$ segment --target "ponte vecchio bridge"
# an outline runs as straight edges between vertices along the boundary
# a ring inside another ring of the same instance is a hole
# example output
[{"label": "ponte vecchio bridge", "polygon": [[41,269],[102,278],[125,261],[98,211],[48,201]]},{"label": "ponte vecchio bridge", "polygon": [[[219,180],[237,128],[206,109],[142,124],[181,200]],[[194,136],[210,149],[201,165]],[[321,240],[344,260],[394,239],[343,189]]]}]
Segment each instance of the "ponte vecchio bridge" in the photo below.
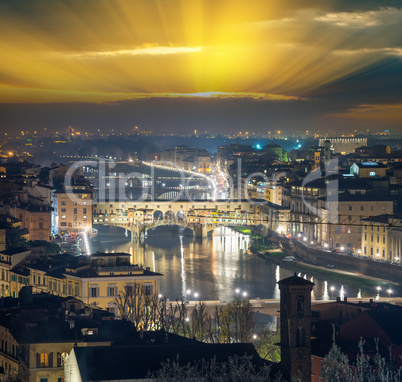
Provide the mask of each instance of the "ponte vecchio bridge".
[{"label": "ponte vecchio bridge", "polygon": [[281,222],[289,221],[289,209],[269,202],[265,200],[254,199],[244,200],[215,200],[193,200],[183,199],[166,201],[149,199],[141,201],[107,202],[93,204],[93,224],[113,226],[124,228],[132,232],[132,237],[138,237],[141,233],[159,225],[181,225],[193,230],[195,237],[206,237],[209,232],[216,228],[223,226],[259,225],[283,233],[287,233],[287,227]]}]

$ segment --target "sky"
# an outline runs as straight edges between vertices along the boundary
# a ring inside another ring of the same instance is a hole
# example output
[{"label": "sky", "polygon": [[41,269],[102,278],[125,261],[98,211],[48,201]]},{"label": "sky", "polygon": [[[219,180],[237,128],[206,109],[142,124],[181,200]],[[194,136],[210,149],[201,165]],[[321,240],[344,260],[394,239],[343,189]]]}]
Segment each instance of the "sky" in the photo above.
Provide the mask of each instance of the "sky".
[{"label": "sky", "polygon": [[182,132],[237,133],[241,131],[262,134],[277,130],[288,132],[309,130],[323,133],[333,130],[343,133],[389,130],[402,133],[402,0],[347,0],[343,1],[319,0],[17,0],[0,0],[0,132],[59,130],[71,126],[81,131],[111,131],[129,132],[136,126],[145,131],[178,133]]}]

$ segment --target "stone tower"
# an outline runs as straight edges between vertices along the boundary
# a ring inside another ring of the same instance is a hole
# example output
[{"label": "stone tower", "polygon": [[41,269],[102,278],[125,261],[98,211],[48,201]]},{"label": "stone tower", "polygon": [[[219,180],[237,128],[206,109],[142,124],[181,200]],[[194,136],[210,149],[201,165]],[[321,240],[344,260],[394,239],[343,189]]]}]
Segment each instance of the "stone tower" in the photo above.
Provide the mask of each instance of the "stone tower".
[{"label": "stone tower", "polygon": [[281,364],[285,378],[289,381],[293,380],[293,376],[300,376],[302,382],[311,381],[311,293],[312,289],[315,284],[296,275],[296,272],[294,276],[278,281],[280,292],[280,323],[281,345]]}]

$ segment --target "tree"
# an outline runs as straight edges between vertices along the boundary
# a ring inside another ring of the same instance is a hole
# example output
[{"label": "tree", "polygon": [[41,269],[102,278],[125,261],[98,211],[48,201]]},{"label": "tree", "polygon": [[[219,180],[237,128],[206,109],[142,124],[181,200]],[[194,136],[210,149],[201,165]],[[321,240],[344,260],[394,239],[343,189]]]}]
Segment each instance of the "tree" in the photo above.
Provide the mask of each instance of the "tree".
[{"label": "tree", "polygon": [[7,248],[11,248],[24,247],[27,245],[27,241],[25,237],[23,236],[27,234],[27,230],[22,229],[18,228],[13,228],[11,229],[7,229],[6,234],[6,242]]},{"label": "tree", "polygon": [[157,296],[149,294],[142,284],[135,284],[132,286],[127,286],[124,292],[120,291],[114,301],[119,313],[119,316],[132,322],[136,330],[155,330],[160,329],[159,323],[160,321],[160,308]]},{"label": "tree", "polygon": [[275,331],[272,331],[266,328],[264,328],[259,332],[255,341],[254,340],[254,345],[257,351],[261,357],[272,362],[280,362],[281,358],[280,349],[279,342],[280,344],[280,334],[279,330]]},{"label": "tree", "polygon": [[379,354],[378,340],[376,341],[377,347],[377,351],[371,363],[370,357],[364,353],[364,341],[361,339],[359,343],[359,352],[354,363],[350,363],[348,358],[341,350],[339,346],[336,346],[335,337],[332,346],[328,354],[325,358],[322,364],[320,377],[320,381],[324,382],[402,382],[402,367],[397,370],[390,356],[389,361]]},{"label": "tree", "polygon": [[254,314],[252,310],[252,305],[248,299],[242,299],[237,297],[232,301],[219,313],[219,326],[220,324],[219,342],[223,343],[240,342],[251,342],[252,337],[255,326],[254,318]]},{"label": "tree", "polygon": [[231,357],[225,362],[218,363],[215,358],[208,361],[203,360],[190,364],[182,365],[179,359],[172,361],[168,360],[162,364],[161,369],[153,373],[149,373],[148,378],[154,379],[158,382],[221,382],[258,382],[283,382],[282,375],[271,376],[271,370],[269,366],[265,365],[260,368],[256,368],[252,361],[252,357],[247,355],[241,356],[236,355]]},{"label": "tree", "polygon": [[31,247],[35,247],[44,246],[46,250],[46,253],[59,253],[61,252],[61,248],[58,244],[52,243],[48,241],[42,240],[36,240],[34,241],[29,241],[28,244]]}]

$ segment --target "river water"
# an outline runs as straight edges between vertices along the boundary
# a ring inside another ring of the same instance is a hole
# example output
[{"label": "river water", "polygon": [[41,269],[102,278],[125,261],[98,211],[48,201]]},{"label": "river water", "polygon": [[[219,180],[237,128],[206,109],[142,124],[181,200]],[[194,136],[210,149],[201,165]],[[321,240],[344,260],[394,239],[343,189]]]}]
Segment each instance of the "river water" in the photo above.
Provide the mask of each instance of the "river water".
[{"label": "river water", "polygon": [[[149,234],[143,243],[137,240],[133,241],[124,235],[124,230],[118,228],[100,227],[98,236],[91,243],[91,251],[118,252],[131,253],[133,264],[141,265],[164,275],[161,282],[161,293],[166,297],[172,300],[183,297],[193,300],[212,300],[229,301],[233,299],[238,288],[240,296],[245,292],[249,298],[274,299],[279,298],[279,289],[276,281],[291,276],[295,272],[286,268],[247,254],[247,250],[250,240],[248,236],[236,232],[228,228],[221,228],[214,230],[211,237],[207,239],[196,239],[191,236],[187,236],[183,228],[178,228],[176,233],[158,226],[155,232]],[[298,274],[316,283],[312,298],[319,300],[328,300],[339,296],[358,297],[359,290],[304,274]],[[191,290],[191,294],[187,296],[187,290]],[[368,295],[373,295],[372,291],[367,291]],[[194,293],[198,293],[198,298],[194,297]],[[360,294],[365,297],[365,290]],[[330,291],[333,286],[335,291]]]}]

